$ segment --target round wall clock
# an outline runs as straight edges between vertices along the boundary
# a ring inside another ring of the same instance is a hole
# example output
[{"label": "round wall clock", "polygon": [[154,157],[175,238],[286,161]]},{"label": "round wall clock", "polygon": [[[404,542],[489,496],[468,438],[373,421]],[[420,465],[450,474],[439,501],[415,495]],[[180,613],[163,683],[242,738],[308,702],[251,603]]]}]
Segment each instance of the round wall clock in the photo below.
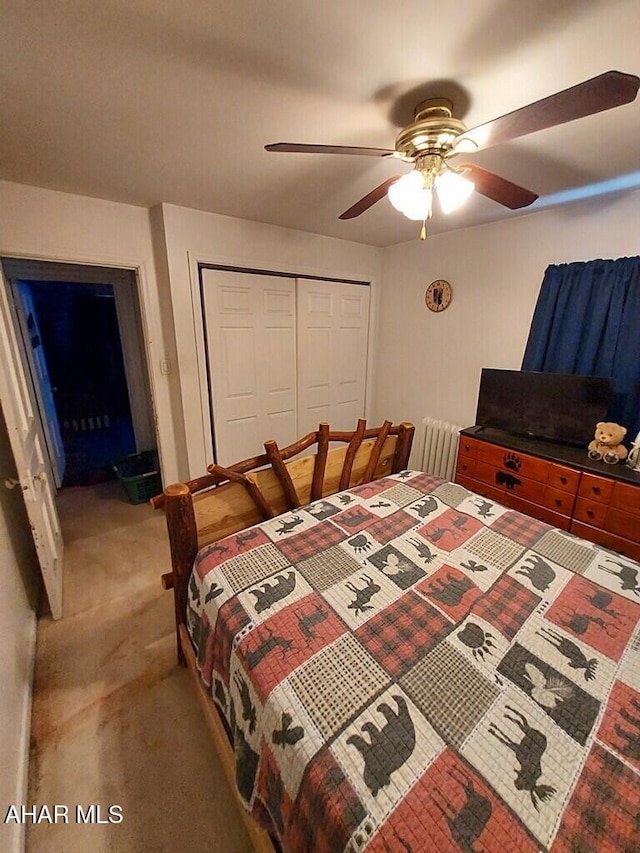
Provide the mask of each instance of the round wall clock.
[{"label": "round wall clock", "polygon": [[427,288],[425,294],[425,302],[427,307],[434,312],[440,312],[445,310],[450,304],[452,300],[452,289],[450,283],[445,280],[438,279],[432,282]]}]

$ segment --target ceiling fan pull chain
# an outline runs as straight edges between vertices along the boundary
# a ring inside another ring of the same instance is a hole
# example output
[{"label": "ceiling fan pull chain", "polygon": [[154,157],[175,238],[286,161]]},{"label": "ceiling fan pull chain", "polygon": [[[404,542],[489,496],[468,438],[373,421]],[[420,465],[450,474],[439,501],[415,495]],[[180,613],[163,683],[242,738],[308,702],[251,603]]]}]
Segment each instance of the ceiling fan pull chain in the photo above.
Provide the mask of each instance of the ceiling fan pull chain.
[{"label": "ceiling fan pull chain", "polygon": [[425,240],[426,238],[426,218],[423,222],[422,227],[420,233],[420,240]]}]

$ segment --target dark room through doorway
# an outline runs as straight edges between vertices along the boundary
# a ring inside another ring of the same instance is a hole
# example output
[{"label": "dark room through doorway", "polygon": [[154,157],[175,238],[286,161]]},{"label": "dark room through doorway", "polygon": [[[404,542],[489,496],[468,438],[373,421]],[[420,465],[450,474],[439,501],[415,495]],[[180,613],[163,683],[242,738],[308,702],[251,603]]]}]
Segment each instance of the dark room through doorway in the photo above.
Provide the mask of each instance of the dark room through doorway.
[{"label": "dark room through doorway", "polygon": [[51,387],[56,417],[66,460],[62,486],[93,484],[114,477],[112,462],[136,452],[136,446],[113,289],[111,285],[52,282],[20,282],[21,287],[29,290],[34,310],[32,329],[38,328]]},{"label": "dark room through doorway", "polygon": [[135,274],[133,270],[120,270],[41,262],[20,262],[14,270],[4,260],[3,265],[9,280],[44,432],[45,442],[57,487],[92,485],[115,477],[114,463],[126,457],[155,447],[153,422]]}]

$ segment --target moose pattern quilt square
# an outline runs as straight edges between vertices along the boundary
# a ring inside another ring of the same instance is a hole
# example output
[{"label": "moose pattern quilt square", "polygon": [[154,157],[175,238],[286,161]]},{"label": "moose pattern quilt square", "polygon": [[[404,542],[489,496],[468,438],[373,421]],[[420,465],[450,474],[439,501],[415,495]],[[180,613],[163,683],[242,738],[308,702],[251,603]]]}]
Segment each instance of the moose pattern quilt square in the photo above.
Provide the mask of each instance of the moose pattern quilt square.
[{"label": "moose pattern quilt square", "polygon": [[246,807],[278,840],[285,853],[357,853],[438,851],[538,851],[595,853],[638,850],[640,827],[640,565],[428,474],[406,471],[323,499],[205,547],[198,555],[190,581],[187,619],[201,676],[228,722],[235,752],[237,788]]}]

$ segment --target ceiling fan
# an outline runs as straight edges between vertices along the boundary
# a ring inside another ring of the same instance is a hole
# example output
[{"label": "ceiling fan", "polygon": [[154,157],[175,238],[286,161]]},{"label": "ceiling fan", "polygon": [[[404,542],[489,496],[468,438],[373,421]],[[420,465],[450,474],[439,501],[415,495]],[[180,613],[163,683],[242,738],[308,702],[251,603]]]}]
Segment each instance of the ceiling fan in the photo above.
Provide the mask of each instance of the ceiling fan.
[{"label": "ceiling fan", "polygon": [[388,178],[341,214],[339,218],[345,220],[359,216],[388,194],[392,204],[409,218],[423,222],[421,240],[426,237],[426,222],[432,215],[434,190],[445,214],[459,207],[474,190],[511,210],[531,205],[538,197],[535,193],[472,163],[456,163],[454,158],[463,153],[473,153],[519,137],[632,102],[636,97],[640,84],[640,77],[612,70],[470,129],[453,116],[453,103],[445,98],[433,98],[419,104],[415,109],[414,121],[402,129],[397,136],[394,149],[291,143],[266,144],[266,151],[301,153],[348,154],[398,159],[414,165],[414,171]]}]

